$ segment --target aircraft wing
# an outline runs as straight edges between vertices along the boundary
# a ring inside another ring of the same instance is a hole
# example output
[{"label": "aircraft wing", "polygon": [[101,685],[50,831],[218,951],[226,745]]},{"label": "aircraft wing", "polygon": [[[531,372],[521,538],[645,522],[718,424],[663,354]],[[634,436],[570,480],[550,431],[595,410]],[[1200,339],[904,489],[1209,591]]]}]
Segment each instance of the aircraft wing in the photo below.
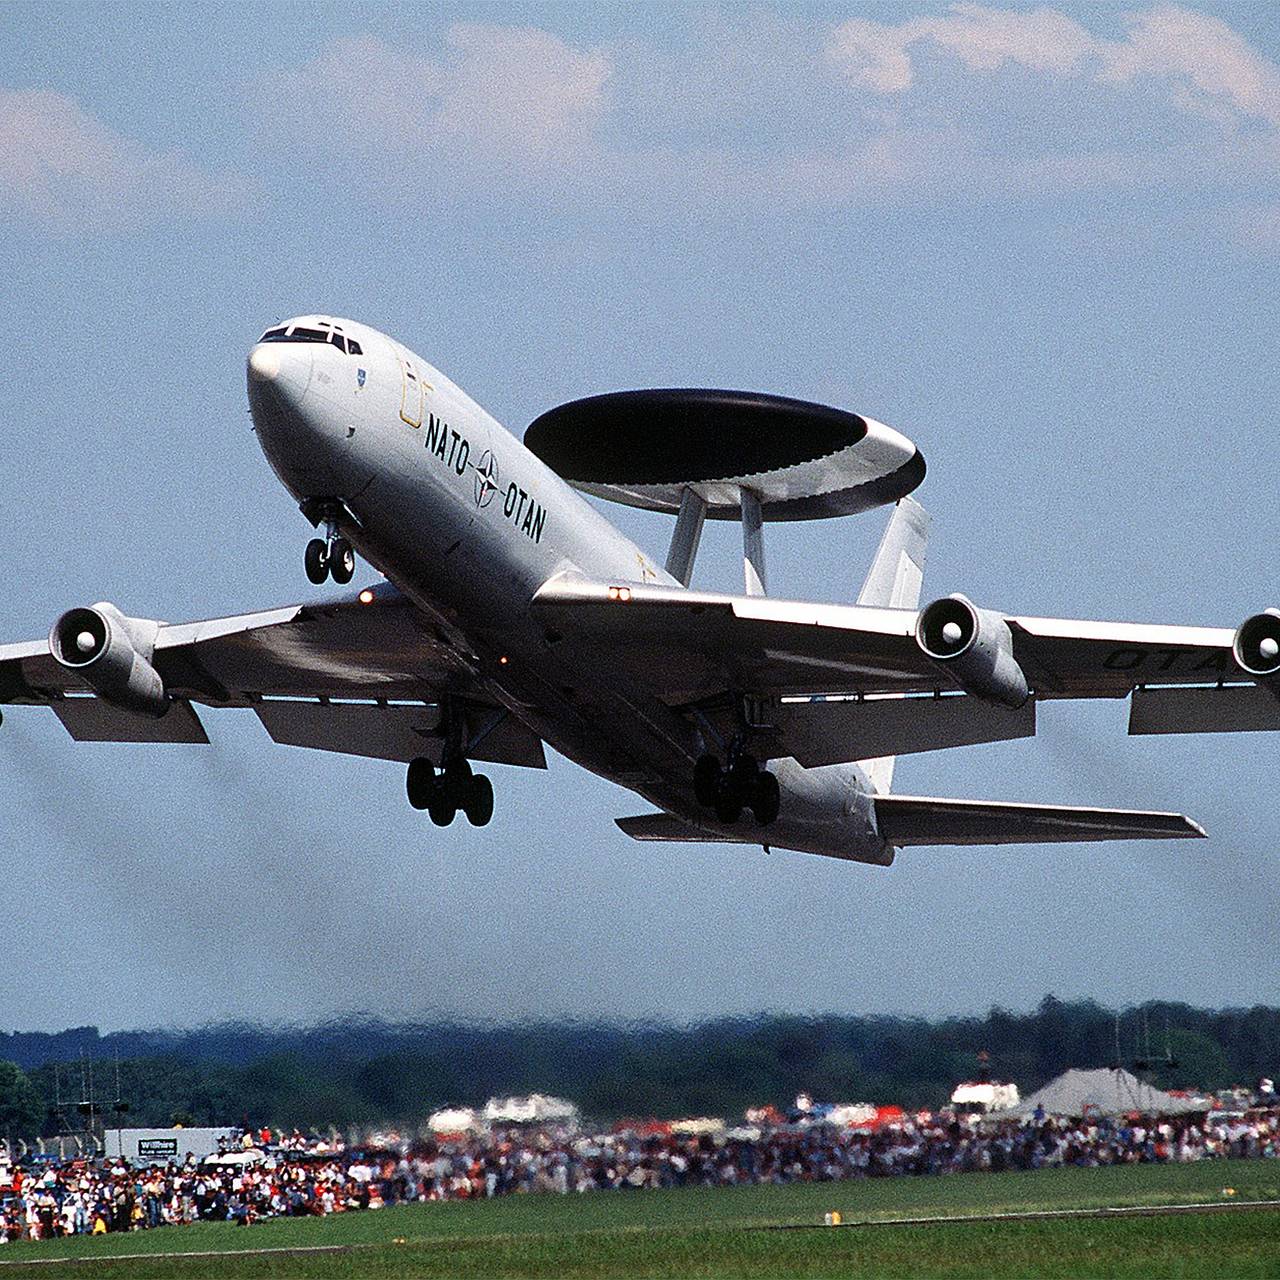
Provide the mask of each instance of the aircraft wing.
[{"label": "aircraft wing", "polygon": [[[811,765],[1026,736],[1034,732],[1034,705],[1013,710],[966,694],[952,669],[928,657],[914,639],[918,610],[783,601],[767,597],[724,595],[642,584],[609,584],[563,574],[542,587],[531,606],[558,644],[654,690],[667,704],[731,725],[733,692],[762,700],[760,750]],[[1144,724],[1157,718],[1150,697],[1170,686],[1201,686],[1206,697],[1221,691],[1212,686],[1254,687],[1231,659],[1232,629],[1079,621],[1000,615],[1009,629],[1014,654],[1036,699],[1122,697],[1144,687]],[[1280,727],[1280,698],[1272,711],[1253,707],[1249,727]]]},{"label": "aircraft wing", "polygon": [[387,583],[371,589],[368,603],[355,593],[319,602],[196,622],[158,626],[152,663],[174,701],[166,715],[154,719],[103,702],[79,676],[53,659],[47,640],[0,647],[0,703],[49,705],[76,740],[143,742],[208,742],[194,705],[252,708],[274,741],[343,753],[406,761],[419,754],[438,760],[442,743],[440,701],[447,694],[464,710],[467,739],[478,739],[471,759],[546,767],[541,740],[488,697],[458,653],[404,597]]}]

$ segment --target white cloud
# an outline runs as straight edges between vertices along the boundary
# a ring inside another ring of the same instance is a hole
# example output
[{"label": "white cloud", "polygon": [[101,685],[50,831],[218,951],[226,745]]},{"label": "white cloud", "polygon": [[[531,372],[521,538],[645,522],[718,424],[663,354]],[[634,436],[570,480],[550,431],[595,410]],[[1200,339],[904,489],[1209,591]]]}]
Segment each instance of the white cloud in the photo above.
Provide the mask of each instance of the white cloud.
[{"label": "white cloud", "polygon": [[290,141],[323,146],[335,138],[345,150],[361,152],[374,162],[389,148],[400,151],[407,163],[425,151],[446,154],[464,164],[495,162],[519,171],[550,168],[588,150],[605,105],[605,86],[611,70],[610,57],[598,50],[578,50],[556,36],[536,28],[456,23],[448,32],[445,55],[439,59],[397,47],[370,35],[332,40],[317,58],[295,71],[271,79],[259,88],[259,102],[307,104],[304,112],[263,111],[265,130],[285,119]]},{"label": "white cloud", "polygon": [[257,85],[261,138],[277,161],[298,155],[316,172],[336,155],[342,182],[353,175],[382,201],[463,207],[478,188],[497,209],[531,198],[540,207],[647,210],[664,217],[696,211],[981,201],[1095,190],[1220,188],[1238,201],[1263,176],[1280,171],[1280,71],[1222,21],[1166,4],[1122,17],[1122,36],[1102,36],[1056,8],[1006,9],[962,2],[939,14],[883,24],[860,17],[835,25],[741,13],[692,20],[687,41],[668,48],[629,38],[604,48],[579,45],[535,27],[457,24],[436,47],[409,47],[366,35],[331,41],[311,62]]},{"label": "white cloud", "polygon": [[459,57],[442,76],[441,103],[434,122],[440,136],[483,141],[542,160],[566,148],[578,148],[590,138],[604,105],[604,87],[610,71],[610,61],[601,51],[578,52],[560,39],[541,30],[483,25],[454,26],[448,41]]},{"label": "white cloud", "polygon": [[911,88],[915,80],[912,46],[932,44],[953,54],[970,70],[992,71],[1009,61],[1032,69],[1063,74],[1071,71],[1097,44],[1081,25],[1050,8],[1023,12],[990,9],[974,4],[954,4],[946,16],[910,19],[894,26],[856,17],[842,24],[832,33],[827,56],[842,69],[852,83],[882,93],[896,93]]},{"label": "white cloud", "polygon": [[0,90],[0,210],[20,215],[56,230],[131,225],[180,210],[204,214],[233,208],[244,193],[244,184],[235,178],[208,174],[178,151],[160,152],[114,131],[84,110],[74,98],[51,90]]},{"label": "white cloud", "polygon": [[1185,108],[1197,110],[1226,107],[1241,117],[1263,121],[1273,127],[1280,127],[1280,69],[1253,50],[1245,40],[1221,20],[1167,4],[1131,17],[1128,39],[1102,46],[1103,69],[1100,78],[1128,84],[1146,75],[1169,81],[1179,93],[1178,102]]},{"label": "white cloud", "polygon": [[881,94],[903,94],[916,84],[919,54],[940,51],[955,58],[970,72],[994,72],[1006,64],[1058,77],[1076,76],[1099,84],[1132,85],[1149,79],[1167,87],[1173,105],[1232,125],[1249,119],[1280,127],[1280,70],[1250,47],[1226,22],[1171,4],[1127,15],[1128,32],[1121,41],[1095,37],[1077,21],[1053,9],[1005,10],[958,2],[942,16],[910,19],[898,24],[882,24],[857,17],[833,30],[826,55],[852,86]]}]

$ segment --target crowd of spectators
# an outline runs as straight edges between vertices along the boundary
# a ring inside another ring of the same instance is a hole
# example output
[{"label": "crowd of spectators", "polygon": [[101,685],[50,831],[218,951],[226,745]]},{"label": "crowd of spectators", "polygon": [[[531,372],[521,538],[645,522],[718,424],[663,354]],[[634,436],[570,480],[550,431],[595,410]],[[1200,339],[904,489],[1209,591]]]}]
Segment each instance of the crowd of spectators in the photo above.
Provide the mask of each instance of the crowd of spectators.
[{"label": "crowd of spectators", "polygon": [[411,1142],[385,1137],[374,1147],[339,1149],[295,1135],[247,1150],[242,1164],[185,1163],[134,1169],[122,1160],[71,1161],[10,1168],[0,1181],[0,1241],[132,1230],[212,1220],[250,1224],[264,1217],[325,1215],[400,1203],[482,1198],[524,1193],[572,1193],[686,1186],[778,1184],[907,1175],[1232,1158],[1280,1158],[1280,1109],[1214,1117],[1061,1119],[1037,1115],[1019,1123],[985,1124],[977,1118],[940,1113],[906,1117],[878,1127],[844,1128],[822,1123],[780,1124],[693,1134],[672,1133],[666,1125],[634,1125],[606,1134],[586,1135],[562,1129],[509,1129]]}]

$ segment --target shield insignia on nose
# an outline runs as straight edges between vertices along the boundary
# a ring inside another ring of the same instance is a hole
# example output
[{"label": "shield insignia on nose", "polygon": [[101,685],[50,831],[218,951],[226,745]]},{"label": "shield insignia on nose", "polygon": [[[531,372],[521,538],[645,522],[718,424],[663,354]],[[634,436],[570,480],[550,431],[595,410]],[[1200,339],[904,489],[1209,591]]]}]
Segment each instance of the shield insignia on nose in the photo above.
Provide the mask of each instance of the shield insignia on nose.
[{"label": "shield insignia on nose", "polygon": [[366,370],[363,368],[357,368],[357,383],[359,388],[363,388],[366,381]]}]

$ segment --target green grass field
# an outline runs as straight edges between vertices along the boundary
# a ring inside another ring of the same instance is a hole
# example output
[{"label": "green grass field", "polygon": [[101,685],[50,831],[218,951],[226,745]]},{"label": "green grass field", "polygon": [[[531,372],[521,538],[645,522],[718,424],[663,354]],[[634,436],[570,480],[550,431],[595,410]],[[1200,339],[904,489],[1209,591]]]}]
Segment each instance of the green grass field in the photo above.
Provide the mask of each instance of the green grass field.
[{"label": "green grass field", "polygon": [[[982,1277],[1280,1277],[1280,1211],[1135,1218],[771,1230],[772,1226],[820,1224],[827,1211],[840,1210],[847,1224],[896,1218],[1082,1208],[1280,1199],[1280,1161],[1243,1162],[881,1180],[818,1185],[513,1197],[501,1201],[412,1206],[319,1219],[266,1221],[248,1229],[212,1223],[117,1236],[10,1245],[0,1252],[0,1270],[22,1276],[191,1277],[669,1277],[673,1278],[911,1276]],[[245,1250],[309,1248],[340,1245],[342,1252],[247,1254]],[[220,1257],[136,1256],[207,1251]]]}]

